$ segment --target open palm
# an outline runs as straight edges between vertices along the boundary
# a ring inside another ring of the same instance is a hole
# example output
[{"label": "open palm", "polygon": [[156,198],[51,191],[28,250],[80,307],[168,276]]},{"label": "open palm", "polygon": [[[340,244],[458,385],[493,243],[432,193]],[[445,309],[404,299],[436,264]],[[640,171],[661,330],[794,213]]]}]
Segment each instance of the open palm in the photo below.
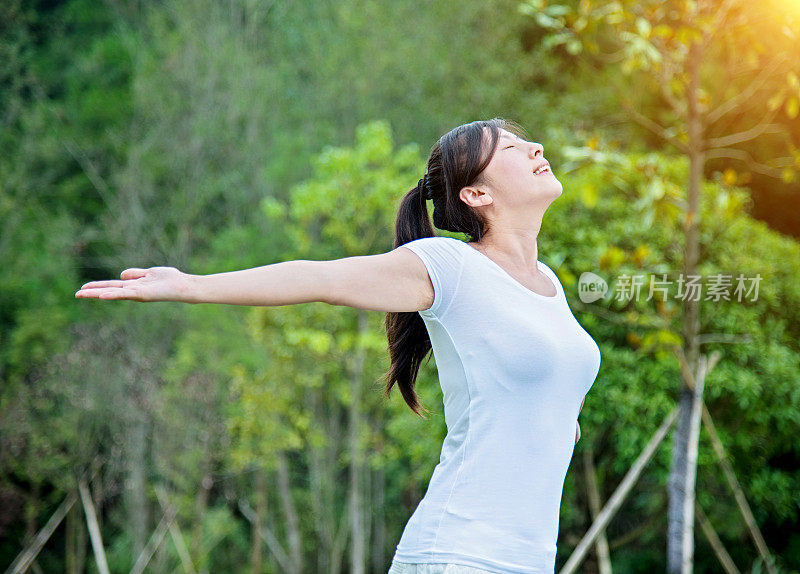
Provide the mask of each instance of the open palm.
[{"label": "open palm", "polygon": [[146,302],[161,301],[181,301],[185,299],[181,296],[186,293],[188,275],[173,267],[152,267],[147,269],[131,268],[125,270],[120,274],[121,280],[93,281],[85,284],[75,294],[75,298],[93,298],[107,300],[129,300]]}]

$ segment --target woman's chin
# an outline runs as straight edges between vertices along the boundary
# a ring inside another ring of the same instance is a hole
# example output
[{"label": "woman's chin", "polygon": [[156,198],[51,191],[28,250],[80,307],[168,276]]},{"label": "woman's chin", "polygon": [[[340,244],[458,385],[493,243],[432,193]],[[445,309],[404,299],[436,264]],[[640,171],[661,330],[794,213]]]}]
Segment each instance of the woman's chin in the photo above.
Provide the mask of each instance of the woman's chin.
[{"label": "woman's chin", "polygon": [[548,186],[548,190],[553,194],[554,198],[558,197],[562,194],[563,190],[563,186],[560,181],[553,177],[553,184],[550,186]]},{"label": "woman's chin", "polygon": [[542,182],[533,190],[536,196],[546,201],[552,201],[561,195],[563,191],[563,187],[560,181],[553,176],[548,178],[550,181]]}]

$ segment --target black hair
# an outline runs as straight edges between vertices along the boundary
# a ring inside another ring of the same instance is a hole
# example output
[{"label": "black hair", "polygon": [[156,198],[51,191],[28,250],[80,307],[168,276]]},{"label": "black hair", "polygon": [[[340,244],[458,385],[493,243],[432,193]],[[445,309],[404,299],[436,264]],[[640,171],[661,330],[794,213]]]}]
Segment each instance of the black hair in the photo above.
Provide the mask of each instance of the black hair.
[{"label": "black hair", "polygon": [[[502,129],[526,138],[524,129],[512,120],[494,118],[489,120],[481,120],[461,125],[442,136],[433,146],[429,155],[423,185],[417,185],[402,198],[395,224],[394,249],[418,238],[435,236],[434,228],[467,235],[470,242],[479,241],[488,231],[488,222],[480,213],[459,198],[462,187],[483,183],[483,173],[494,155]],[[396,382],[405,401],[414,412],[425,419],[420,411],[425,409],[420,404],[414,388],[421,363],[432,347],[424,322],[417,312],[388,312],[385,321],[390,359],[390,368],[383,377],[385,381],[384,395],[388,397],[392,387]],[[429,192],[433,198],[433,226],[428,213],[426,196]]]}]

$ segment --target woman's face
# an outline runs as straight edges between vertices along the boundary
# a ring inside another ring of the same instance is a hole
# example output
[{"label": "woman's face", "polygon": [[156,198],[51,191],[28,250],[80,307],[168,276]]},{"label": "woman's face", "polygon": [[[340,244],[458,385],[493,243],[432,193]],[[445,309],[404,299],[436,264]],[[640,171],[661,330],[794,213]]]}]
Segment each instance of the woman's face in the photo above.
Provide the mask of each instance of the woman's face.
[{"label": "woman's face", "polygon": [[514,208],[526,205],[537,204],[548,205],[562,193],[562,185],[553,174],[543,156],[543,148],[541,144],[524,140],[509,131],[501,129],[500,136],[495,154],[483,173],[486,183],[487,191],[497,208],[499,203],[505,207]]}]

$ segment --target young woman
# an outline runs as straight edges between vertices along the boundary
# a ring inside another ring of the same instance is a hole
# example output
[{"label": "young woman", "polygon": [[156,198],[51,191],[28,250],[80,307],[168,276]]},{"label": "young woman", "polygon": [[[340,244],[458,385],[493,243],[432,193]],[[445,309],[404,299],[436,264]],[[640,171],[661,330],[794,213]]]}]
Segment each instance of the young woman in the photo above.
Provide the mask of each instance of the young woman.
[{"label": "young woman", "polygon": [[[420,415],[421,408],[414,387],[421,361],[433,350],[443,394],[447,434],[426,493],[403,530],[389,574],[439,574],[476,573],[537,574],[554,572],[562,487],[580,432],[577,417],[598,372],[601,358],[598,346],[572,315],[557,275],[539,259],[537,239],[545,210],[563,192],[538,143],[526,141],[518,124],[497,118],[465,124],[447,133],[433,146],[424,176],[402,200],[396,222],[394,249],[388,253],[326,261],[292,260],[256,268],[204,276],[185,274],[171,267],[123,270],[120,280],[87,282],[75,297],[249,305],[280,305],[319,302],[385,312],[391,365],[386,375],[386,395],[396,382],[409,407]],[[469,242],[433,234],[426,201],[433,200],[433,224],[439,229],[467,235]]]}]

